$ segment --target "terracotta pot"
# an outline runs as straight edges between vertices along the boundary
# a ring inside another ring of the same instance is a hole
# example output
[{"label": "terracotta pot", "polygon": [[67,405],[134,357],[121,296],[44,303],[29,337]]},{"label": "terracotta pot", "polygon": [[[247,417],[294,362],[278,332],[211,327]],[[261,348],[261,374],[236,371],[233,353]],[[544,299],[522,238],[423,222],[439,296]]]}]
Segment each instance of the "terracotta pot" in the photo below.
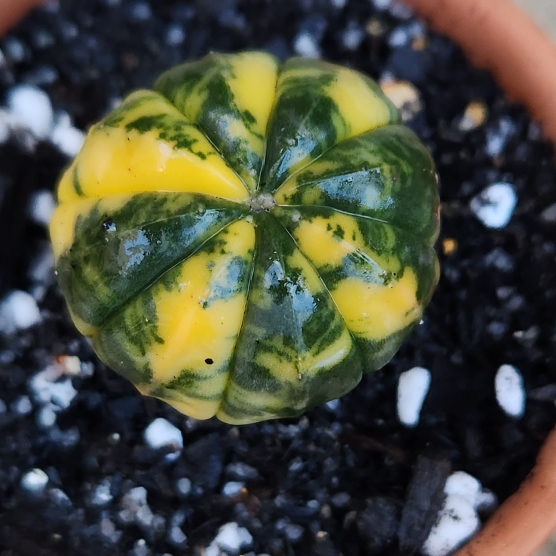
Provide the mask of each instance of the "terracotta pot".
[{"label": "terracotta pot", "polygon": [[[537,26],[509,0],[403,0],[430,24],[432,28],[448,36],[458,44],[475,65],[489,70],[511,99],[521,102],[542,125],[545,136],[556,144],[556,48]],[[479,534],[454,556],[532,556],[556,529],[556,427],[550,434],[539,454],[535,467],[517,492],[506,501],[485,525]]]},{"label": "terracotta pot", "polygon": [[15,25],[33,8],[43,3],[45,0],[0,0],[0,36],[4,34],[9,29]]}]

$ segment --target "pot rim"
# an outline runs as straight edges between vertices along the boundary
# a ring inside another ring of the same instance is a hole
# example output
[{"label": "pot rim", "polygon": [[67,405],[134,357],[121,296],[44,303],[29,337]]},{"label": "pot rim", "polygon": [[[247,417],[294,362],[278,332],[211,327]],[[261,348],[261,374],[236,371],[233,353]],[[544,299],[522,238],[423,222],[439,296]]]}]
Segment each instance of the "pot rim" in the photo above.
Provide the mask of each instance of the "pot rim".
[{"label": "pot rim", "polygon": [[0,36],[4,35],[4,33],[13,27],[32,9],[46,2],[43,0],[2,0],[0,3]]}]

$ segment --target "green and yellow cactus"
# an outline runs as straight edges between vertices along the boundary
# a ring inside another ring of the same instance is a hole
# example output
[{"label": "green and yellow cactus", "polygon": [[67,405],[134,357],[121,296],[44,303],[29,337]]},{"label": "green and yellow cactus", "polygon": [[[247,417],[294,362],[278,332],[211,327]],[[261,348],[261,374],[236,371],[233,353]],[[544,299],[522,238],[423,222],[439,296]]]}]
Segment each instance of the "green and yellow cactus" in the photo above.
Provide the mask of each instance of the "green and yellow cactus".
[{"label": "green and yellow cactus", "polygon": [[390,360],[414,325],[419,322],[438,280],[438,265],[433,246],[438,234],[438,197],[434,166],[429,154],[412,131],[400,124],[399,114],[374,81],[355,71],[319,61],[294,58],[282,63],[266,53],[250,52],[239,54],[214,54],[167,71],[157,81],[153,91],[137,91],[89,131],[84,147],[59,181],[58,204],[50,228],[58,280],[77,328],[91,338],[97,354],[109,366],[131,380],[142,393],[160,398],[186,414],[202,420],[216,415],[222,421],[237,424],[297,415],[309,408],[345,394],[359,382],[363,373],[380,368]]}]

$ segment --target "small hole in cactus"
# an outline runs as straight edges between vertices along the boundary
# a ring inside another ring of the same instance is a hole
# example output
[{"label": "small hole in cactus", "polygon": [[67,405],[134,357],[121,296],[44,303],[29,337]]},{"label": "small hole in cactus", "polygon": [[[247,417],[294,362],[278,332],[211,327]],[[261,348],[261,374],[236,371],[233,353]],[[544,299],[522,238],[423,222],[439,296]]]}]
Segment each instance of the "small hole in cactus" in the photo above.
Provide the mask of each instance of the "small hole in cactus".
[{"label": "small hole in cactus", "polygon": [[107,232],[111,232],[116,231],[116,226],[112,219],[111,218],[107,218],[107,219],[103,221],[102,226],[103,230]]}]

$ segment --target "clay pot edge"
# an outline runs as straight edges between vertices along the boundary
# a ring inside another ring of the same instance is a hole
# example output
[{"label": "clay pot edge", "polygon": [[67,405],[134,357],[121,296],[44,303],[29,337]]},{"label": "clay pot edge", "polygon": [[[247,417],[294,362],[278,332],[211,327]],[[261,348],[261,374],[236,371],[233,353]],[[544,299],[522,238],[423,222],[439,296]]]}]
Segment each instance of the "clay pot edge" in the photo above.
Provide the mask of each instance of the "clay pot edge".
[{"label": "clay pot edge", "polygon": [[45,0],[3,0],[0,4],[0,36],[13,27],[32,9],[44,3]]}]

